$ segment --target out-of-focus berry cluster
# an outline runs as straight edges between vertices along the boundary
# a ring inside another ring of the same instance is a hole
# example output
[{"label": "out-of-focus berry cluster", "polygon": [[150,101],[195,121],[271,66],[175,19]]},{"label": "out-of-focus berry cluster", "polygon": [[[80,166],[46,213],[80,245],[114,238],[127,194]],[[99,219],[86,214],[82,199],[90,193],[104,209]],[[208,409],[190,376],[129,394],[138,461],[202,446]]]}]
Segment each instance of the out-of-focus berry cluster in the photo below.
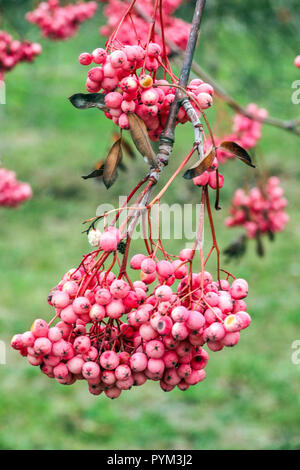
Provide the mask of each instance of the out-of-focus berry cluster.
[{"label": "out-of-focus berry cluster", "polygon": [[32,190],[29,184],[20,182],[16,178],[15,172],[10,171],[4,168],[0,168],[0,207],[16,207],[20,204],[26,200],[30,199],[32,196]]},{"label": "out-of-focus berry cluster", "polygon": [[247,237],[252,238],[259,234],[280,232],[284,229],[289,219],[288,214],[284,211],[289,202],[283,195],[283,190],[280,186],[280,180],[276,177],[270,177],[267,182],[265,188],[254,187],[247,193],[242,189],[236,190],[230,210],[230,215],[225,222],[227,227],[242,226],[245,228]]},{"label": "out-of-focus berry cluster", "polygon": [[28,41],[23,41],[15,40],[10,34],[5,31],[0,31],[0,80],[3,80],[5,73],[13,69],[18,63],[26,61],[27,62],[32,62],[37,55],[41,54],[42,48],[40,44],[36,43],[32,43]]},{"label": "out-of-focus berry cluster", "polygon": [[58,0],[49,0],[44,2],[41,2],[35,10],[27,13],[26,18],[29,22],[37,25],[41,30],[43,36],[55,40],[67,39],[73,36],[77,33],[80,24],[93,17],[97,9],[97,4],[95,1],[85,2],[79,2],[75,4],[69,4],[61,7]]}]

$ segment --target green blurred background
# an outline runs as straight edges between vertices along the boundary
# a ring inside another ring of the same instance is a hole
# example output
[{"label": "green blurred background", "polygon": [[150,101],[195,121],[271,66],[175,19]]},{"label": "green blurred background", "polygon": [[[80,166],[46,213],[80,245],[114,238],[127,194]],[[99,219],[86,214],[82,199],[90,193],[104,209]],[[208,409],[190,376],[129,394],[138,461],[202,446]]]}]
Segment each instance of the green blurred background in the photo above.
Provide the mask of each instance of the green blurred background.
[{"label": "green blurred background", "polygon": [[[51,381],[9,347],[10,338],[16,332],[26,331],[35,317],[50,318],[51,312],[46,300],[49,289],[56,284],[66,270],[78,264],[83,253],[90,250],[85,235],[81,234],[83,220],[94,215],[98,205],[106,201],[115,204],[119,193],[123,195],[145,174],[146,166],[141,158],[131,163],[109,192],[99,183],[81,179],[108,150],[114,125],[97,111],[78,112],[68,103],[67,96],[84,90],[86,71],[77,61],[78,53],[103,45],[97,29],[103,21],[100,8],[94,19],[83,25],[78,36],[66,42],[41,41],[44,51],[34,65],[22,64],[6,76],[7,104],[0,106],[0,158],[4,166],[17,172],[19,179],[30,182],[34,191],[34,199],[15,210],[0,209],[0,340],[7,342],[7,364],[0,367],[0,449],[296,449],[300,447],[300,366],[291,362],[292,342],[300,338],[299,293],[299,228],[300,187],[299,138],[280,130],[266,126],[255,154],[260,168],[280,177],[289,201],[290,222],[284,232],[278,235],[273,243],[266,243],[266,256],[260,260],[255,254],[254,244],[250,242],[246,256],[239,261],[223,262],[223,266],[249,281],[248,306],[254,320],[237,347],[212,354],[207,369],[207,380],[185,392],[163,393],[156,382],[124,393],[115,401],[89,395],[85,384],[78,383],[68,388]],[[300,78],[300,73],[292,63],[299,51],[299,9],[296,1],[208,1],[196,59],[212,74],[244,105],[254,101],[278,117],[291,118],[299,116],[299,106],[291,104],[292,82]],[[252,170],[233,160],[221,168],[227,182],[221,196],[222,211],[215,213],[219,242],[223,249],[240,231],[225,229],[224,222],[234,189],[253,179]],[[0,28],[19,31],[31,40],[40,40],[38,31],[23,20],[24,13],[34,2],[0,0],[0,5],[9,19],[2,21]],[[199,203],[199,190],[180,176],[165,196],[164,203]],[[189,126],[177,128],[175,153],[159,187],[187,152],[193,137]],[[207,114],[215,130],[230,130],[232,113],[218,101]],[[192,13],[192,1],[179,9],[180,16],[190,20]],[[185,241],[170,241],[171,250],[179,250]],[[210,244],[208,232],[206,237],[207,249]],[[217,109],[219,116],[214,126]]]}]

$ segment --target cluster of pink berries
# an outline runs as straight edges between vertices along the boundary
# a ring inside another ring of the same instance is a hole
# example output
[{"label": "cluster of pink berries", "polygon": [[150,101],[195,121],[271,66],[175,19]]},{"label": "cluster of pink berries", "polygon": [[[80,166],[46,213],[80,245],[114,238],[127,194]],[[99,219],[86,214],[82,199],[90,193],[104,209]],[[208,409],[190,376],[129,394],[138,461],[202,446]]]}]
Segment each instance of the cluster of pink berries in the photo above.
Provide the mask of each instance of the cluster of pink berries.
[{"label": "cluster of pink berries", "polygon": [[75,35],[78,29],[80,24],[93,17],[97,9],[97,4],[95,1],[85,2],[79,2],[76,4],[70,4],[63,6],[59,6],[59,0],[49,0],[47,1],[41,2],[35,10],[27,13],[26,18],[29,22],[38,25],[42,32],[42,36],[55,40],[67,39]]},{"label": "cluster of pink berries", "polygon": [[[183,0],[163,0],[162,5],[163,24],[166,37],[181,49],[185,50],[187,43],[191,25],[181,19],[172,16],[174,12],[181,4]],[[148,34],[149,28],[149,24],[133,9],[130,16],[126,17],[121,27],[118,32],[118,40],[123,44],[130,45],[134,45],[138,42],[143,43]],[[122,0],[108,0],[107,4],[103,10],[103,14],[107,19],[107,25],[100,27],[100,34],[104,36],[109,37],[116,30],[128,7]],[[145,14],[152,18],[153,12],[153,4],[152,0],[139,0],[138,4]],[[162,46],[161,36],[155,33],[155,41]],[[156,18],[156,25],[161,29],[161,23],[159,13]],[[166,52],[169,53],[169,49],[166,45]],[[132,26],[134,23],[134,29]]]},{"label": "cluster of pink berries", "polygon": [[15,173],[4,168],[0,168],[0,207],[16,207],[20,204],[26,200],[30,199],[32,196],[32,190],[29,184],[17,181]]},{"label": "cluster of pink berries", "polygon": [[230,216],[226,220],[227,227],[240,226],[244,227],[249,238],[253,238],[259,233],[275,233],[283,230],[290,217],[286,214],[285,209],[288,203],[286,198],[283,195],[283,190],[280,186],[280,180],[276,177],[270,177],[267,182],[266,187],[262,190],[257,187],[252,188],[248,194],[242,189],[236,190],[230,210]]},{"label": "cluster of pink berries", "polygon": [[4,31],[0,31],[0,79],[3,79],[6,72],[12,70],[18,63],[23,61],[32,62],[37,55],[41,54],[42,48],[40,44],[36,43],[31,43],[28,41],[24,41],[14,40],[10,34]]},{"label": "cluster of pink berries", "polygon": [[300,68],[300,55],[299,55],[297,56],[296,57],[294,63],[294,65],[298,68]]},{"label": "cluster of pink berries", "polygon": [[[251,319],[247,313],[244,299],[249,292],[246,280],[236,279],[230,284],[227,279],[214,282],[210,272],[192,273],[188,268],[193,256],[193,250],[182,250],[178,258],[172,262],[167,259],[159,261],[155,256],[135,255],[130,260],[130,267],[141,272],[141,280],[132,283],[126,274],[126,280],[115,276],[110,267],[104,270],[104,262],[112,251],[116,250],[120,239],[120,231],[112,227],[93,239],[94,245],[100,245],[99,249],[85,256],[80,266],[67,272],[57,286],[50,291],[48,302],[55,310],[55,316],[49,324],[43,319],[36,319],[30,331],[15,335],[12,340],[12,346],[34,366],[40,366],[42,372],[62,384],[70,385],[79,380],[86,380],[91,394],[98,395],[104,392],[108,398],[117,398],[123,390],[142,385],[148,380],[158,381],[165,392],[177,387],[183,391],[205,379],[205,369],[209,356],[202,346],[206,343],[210,351],[219,351],[225,347],[233,346],[238,343],[241,330],[249,326]],[[150,292],[150,285],[156,281],[154,286]]]},{"label": "cluster of pink berries", "polygon": [[[161,48],[159,44],[151,42],[146,49],[139,45],[127,45],[108,54],[104,49],[98,48],[91,53],[82,53],[79,57],[80,64],[88,66],[93,62],[99,66],[89,69],[86,85],[87,90],[91,93],[96,93],[102,90],[105,96],[105,104],[107,109],[106,116],[123,129],[129,129],[128,113],[135,113],[145,122],[151,139],[155,141],[159,139],[161,133],[165,127],[171,105],[175,98],[176,88],[166,80],[152,78],[156,73],[162,62]],[[199,79],[193,79],[187,89],[196,100],[202,109],[206,109],[213,104],[213,88]],[[178,114],[178,122],[183,123],[188,122],[186,111],[182,107]],[[197,113],[201,114],[195,103],[191,101]],[[137,69],[142,69],[139,75]],[[145,74],[146,69],[150,74]]]}]

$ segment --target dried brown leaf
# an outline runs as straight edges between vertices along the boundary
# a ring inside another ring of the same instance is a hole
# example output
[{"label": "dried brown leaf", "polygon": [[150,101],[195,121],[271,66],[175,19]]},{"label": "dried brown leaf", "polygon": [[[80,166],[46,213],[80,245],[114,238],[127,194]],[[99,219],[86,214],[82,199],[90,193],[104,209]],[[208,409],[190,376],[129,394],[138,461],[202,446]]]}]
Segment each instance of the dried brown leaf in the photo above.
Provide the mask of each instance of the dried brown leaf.
[{"label": "dried brown leaf", "polygon": [[137,149],[146,160],[148,164],[152,166],[156,166],[157,162],[155,153],[151,145],[146,126],[143,120],[138,116],[134,113],[129,113],[128,116],[131,136],[135,145]]},{"label": "dried brown leaf", "polygon": [[209,150],[206,153],[203,160],[200,163],[198,162],[193,166],[185,172],[184,177],[186,179],[191,179],[201,175],[203,173],[208,169],[209,169],[212,164],[216,154],[215,150],[213,146],[211,146]]},{"label": "dried brown leaf", "polygon": [[122,158],[122,153],[121,138],[119,138],[113,145],[111,148],[105,161],[103,175],[103,180],[106,187],[108,190],[116,180],[117,176],[117,168]]},{"label": "dried brown leaf", "polygon": [[229,141],[226,141],[222,142],[218,148],[219,148],[233,154],[234,155],[246,164],[251,167],[255,168],[255,165],[252,164],[251,158],[247,151],[239,145],[234,142]]}]

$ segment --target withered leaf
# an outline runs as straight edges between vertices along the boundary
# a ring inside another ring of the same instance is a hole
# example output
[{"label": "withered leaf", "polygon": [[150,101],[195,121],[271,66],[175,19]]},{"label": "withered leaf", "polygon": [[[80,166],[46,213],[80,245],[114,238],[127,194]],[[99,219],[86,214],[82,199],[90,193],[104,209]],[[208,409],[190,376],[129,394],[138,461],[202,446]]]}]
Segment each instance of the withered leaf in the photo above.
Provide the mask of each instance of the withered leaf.
[{"label": "withered leaf", "polygon": [[86,180],[87,179],[92,178],[99,177],[103,175],[104,167],[104,163],[101,167],[95,170],[94,170],[89,174],[85,176],[82,176],[82,178]]},{"label": "withered leaf", "polygon": [[239,145],[234,142],[228,141],[223,141],[218,148],[222,149],[231,153],[234,155],[246,164],[251,167],[255,168],[255,165],[253,165],[250,156],[246,150]]},{"label": "withered leaf", "polygon": [[103,180],[106,187],[108,190],[116,180],[117,176],[117,168],[122,158],[122,149],[121,138],[119,138],[113,145],[111,148],[105,161],[103,175]]},{"label": "withered leaf", "polygon": [[131,135],[134,143],[137,149],[146,160],[149,165],[153,166],[157,166],[156,156],[151,144],[148,134],[146,126],[143,120],[138,116],[134,113],[129,113],[128,115],[130,130]]},{"label": "withered leaf", "polygon": [[105,105],[105,101],[104,100],[105,96],[103,94],[99,93],[91,93],[87,94],[79,93],[71,96],[69,99],[73,106],[79,109],[97,108],[104,111],[107,109]]},{"label": "withered leaf", "polygon": [[[128,141],[124,139],[124,136],[122,136],[122,147],[123,149],[130,158],[135,159],[136,157],[136,155],[131,145]],[[118,140],[119,136],[119,134],[115,133],[113,135],[113,139],[114,141]]]},{"label": "withered leaf", "polygon": [[201,175],[204,172],[211,166],[216,155],[215,149],[212,145],[209,150],[206,153],[203,160],[199,163],[199,161],[193,166],[184,173],[183,177],[186,179],[191,179]]}]

